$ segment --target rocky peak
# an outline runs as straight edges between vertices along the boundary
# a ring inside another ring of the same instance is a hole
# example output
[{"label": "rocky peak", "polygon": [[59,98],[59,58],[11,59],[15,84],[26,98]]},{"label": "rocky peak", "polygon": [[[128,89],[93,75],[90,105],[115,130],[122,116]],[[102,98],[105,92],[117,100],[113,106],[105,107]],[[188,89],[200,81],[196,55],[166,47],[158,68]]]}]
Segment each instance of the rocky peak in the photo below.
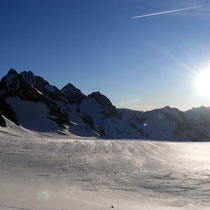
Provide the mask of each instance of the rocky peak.
[{"label": "rocky peak", "polygon": [[15,91],[19,90],[20,84],[20,77],[18,73],[13,69],[10,69],[7,75],[2,78],[0,82],[0,96],[1,96],[7,92],[17,92]]},{"label": "rocky peak", "polygon": [[34,75],[33,72],[29,71],[25,71],[21,73],[20,72],[21,77],[30,85],[38,90],[42,93],[55,100],[60,100],[60,92],[58,88],[49,84],[48,82],[41,77],[39,76]]},{"label": "rocky peak", "polygon": [[[24,100],[34,102],[39,102],[45,104],[46,106],[49,110],[49,119],[50,119],[56,122],[60,127],[64,127],[64,125],[70,125],[70,122],[68,117],[66,113],[61,110],[53,100],[51,100],[49,95],[42,94],[34,87],[28,82],[30,81],[34,83],[32,84],[36,84],[36,79],[38,82],[38,84],[49,84],[48,82],[41,78],[37,77],[31,72],[25,72],[21,73],[21,75],[17,73],[14,69],[13,69],[8,72],[8,73],[0,82],[0,115],[2,115],[10,119],[17,124],[18,124],[18,122],[13,112],[15,112],[14,111],[8,108],[9,104],[6,104],[6,99],[9,97],[18,97],[22,100]],[[36,87],[43,87],[43,90],[46,90],[46,93],[48,93],[45,86],[44,87],[40,85]],[[60,96],[60,92],[57,88],[59,94]],[[27,77],[28,81],[25,81]]]},{"label": "rocky peak", "polygon": [[98,91],[99,92],[94,92],[87,96],[90,98],[94,98],[100,105],[104,107],[108,107],[112,108],[114,107],[111,102],[106,96],[102,94]]},{"label": "rocky peak", "polygon": [[70,83],[69,83],[61,89],[61,92],[64,98],[68,99],[68,100],[71,104],[76,103],[76,104],[80,104],[83,99],[87,97],[80,91],[80,90]]},{"label": "rocky peak", "polygon": [[45,85],[48,85],[49,83],[41,77],[39,76],[34,75],[33,72],[29,71],[24,71],[20,73],[21,77],[28,83],[33,87],[36,88],[40,88]]},{"label": "rocky peak", "polygon": [[15,69],[11,68],[8,73],[8,75],[17,75],[18,74]]},{"label": "rocky peak", "polygon": [[61,91],[67,94],[72,94],[76,93],[81,92],[80,90],[75,87],[75,86],[70,83],[67,84],[67,85],[63,87]]},{"label": "rocky peak", "polygon": [[88,98],[92,98],[96,100],[95,101],[103,107],[104,111],[102,111],[102,112],[106,118],[112,117],[117,118],[121,120],[122,119],[122,115],[121,112],[118,111],[114,105],[113,106],[111,102],[105,95],[101,94],[98,90],[98,92],[94,92],[89,95],[88,94]]},{"label": "rocky peak", "polygon": [[39,93],[32,87],[13,69],[11,69],[6,76],[3,77],[0,82],[0,96],[1,98],[5,98],[9,96],[18,96],[21,98],[26,100],[37,101],[37,98],[39,98]]}]

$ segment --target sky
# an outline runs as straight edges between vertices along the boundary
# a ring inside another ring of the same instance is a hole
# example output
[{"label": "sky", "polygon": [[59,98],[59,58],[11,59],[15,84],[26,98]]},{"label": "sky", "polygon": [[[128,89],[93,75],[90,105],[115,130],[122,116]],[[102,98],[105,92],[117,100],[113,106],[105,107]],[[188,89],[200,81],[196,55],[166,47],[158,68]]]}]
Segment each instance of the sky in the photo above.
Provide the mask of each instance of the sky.
[{"label": "sky", "polygon": [[[201,106],[210,106],[210,88],[208,96],[204,96],[197,91],[195,83],[197,74],[210,66],[210,0],[204,0],[84,0],[0,0],[0,78],[7,74],[9,68],[15,68],[19,72],[30,70],[35,74],[41,76],[54,85],[61,88],[70,82],[81,90],[84,94],[89,94],[94,91],[99,91],[110,99],[115,106],[139,110],[149,110],[169,106],[185,110]],[[173,12],[164,12],[189,7],[194,8]],[[165,14],[148,15],[161,12]],[[144,15],[146,17],[131,18]]]}]

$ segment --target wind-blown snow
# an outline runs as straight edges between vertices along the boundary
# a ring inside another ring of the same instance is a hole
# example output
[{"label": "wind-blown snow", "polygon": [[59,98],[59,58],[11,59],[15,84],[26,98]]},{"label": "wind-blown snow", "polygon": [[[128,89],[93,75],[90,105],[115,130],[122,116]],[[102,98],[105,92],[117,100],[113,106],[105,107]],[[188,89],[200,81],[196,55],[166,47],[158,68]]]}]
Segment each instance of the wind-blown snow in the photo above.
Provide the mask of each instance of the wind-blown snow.
[{"label": "wind-blown snow", "polygon": [[209,209],[210,203],[210,157],[209,155],[210,147],[209,143],[184,143],[149,141],[121,140],[79,139],[68,139],[69,136],[58,137],[51,133],[37,133],[17,126],[6,119],[7,124],[7,128],[0,128],[0,210],[10,210],[7,206],[20,207],[28,209],[49,210],[55,209],[76,210],[92,210],[109,209],[113,204],[115,209],[126,210],[144,210],[195,209]]}]

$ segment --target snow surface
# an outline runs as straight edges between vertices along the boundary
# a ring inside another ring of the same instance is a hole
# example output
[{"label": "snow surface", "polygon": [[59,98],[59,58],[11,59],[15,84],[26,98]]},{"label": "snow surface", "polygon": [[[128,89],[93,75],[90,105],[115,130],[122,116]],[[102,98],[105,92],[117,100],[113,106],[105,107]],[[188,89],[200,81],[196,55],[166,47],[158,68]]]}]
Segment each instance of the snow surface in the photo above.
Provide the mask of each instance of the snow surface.
[{"label": "snow surface", "polygon": [[113,204],[115,209],[124,210],[149,210],[206,209],[210,208],[210,143],[144,141],[126,140],[107,140],[84,138],[78,140],[75,136],[59,135],[51,133],[40,133],[28,130],[17,126],[6,119],[7,127],[5,128],[0,127],[0,210],[20,209],[55,210],[61,209],[68,210],[95,210],[110,209]]}]

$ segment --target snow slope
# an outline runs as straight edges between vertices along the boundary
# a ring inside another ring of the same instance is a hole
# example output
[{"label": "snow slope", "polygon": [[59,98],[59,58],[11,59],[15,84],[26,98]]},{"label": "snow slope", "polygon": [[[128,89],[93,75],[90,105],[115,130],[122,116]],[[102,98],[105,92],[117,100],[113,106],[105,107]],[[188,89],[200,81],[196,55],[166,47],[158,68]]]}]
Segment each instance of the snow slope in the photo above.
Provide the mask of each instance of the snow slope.
[{"label": "snow slope", "polygon": [[52,133],[42,133],[34,132],[18,126],[6,119],[7,128],[0,127],[0,210],[8,210],[12,207],[28,209],[49,210],[55,209],[76,210],[94,210],[109,209],[113,204],[115,209],[126,210],[144,210],[195,209],[210,209],[210,160],[209,153],[210,147],[209,143],[177,142],[172,142],[123,140],[79,139],[75,137],[64,136],[60,137]]}]

